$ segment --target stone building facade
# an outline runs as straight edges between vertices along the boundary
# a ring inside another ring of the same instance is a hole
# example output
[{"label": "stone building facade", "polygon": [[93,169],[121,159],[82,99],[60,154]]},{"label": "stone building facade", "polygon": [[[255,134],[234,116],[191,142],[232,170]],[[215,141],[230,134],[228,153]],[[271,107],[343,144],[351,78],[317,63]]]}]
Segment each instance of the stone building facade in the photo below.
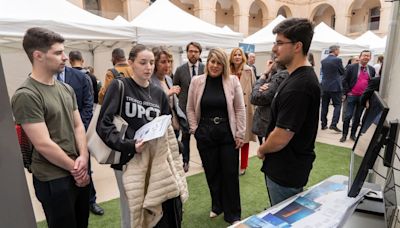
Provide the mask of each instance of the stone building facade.
[{"label": "stone building facade", "polygon": [[[225,25],[229,26],[232,30],[243,33],[247,36],[252,34],[266,25],[280,14],[287,17],[306,17],[313,21],[317,24],[322,21],[344,35],[352,37],[357,37],[369,29],[381,37],[387,34],[392,10],[392,3],[384,0],[169,0],[173,3],[185,11],[203,20],[221,27]],[[112,19],[119,15],[130,21],[138,15],[156,0],[68,0],[71,2],[87,10],[104,17]]]}]

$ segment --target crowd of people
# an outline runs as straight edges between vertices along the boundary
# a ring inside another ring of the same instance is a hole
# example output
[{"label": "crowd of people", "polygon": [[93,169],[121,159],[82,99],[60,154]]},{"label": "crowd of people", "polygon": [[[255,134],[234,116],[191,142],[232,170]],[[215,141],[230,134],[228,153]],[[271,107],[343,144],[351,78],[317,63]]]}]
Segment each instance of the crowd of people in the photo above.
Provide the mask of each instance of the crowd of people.
[{"label": "crowd of people", "polygon": [[[28,29],[23,40],[23,47],[32,65],[32,72],[12,97],[12,107],[16,124],[21,125],[34,147],[31,167],[36,195],[42,205],[49,227],[88,227],[89,211],[100,216],[105,212],[97,203],[85,133],[92,118],[95,104],[102,105],[95,131],[107,146],[121,153],[120,163],[111,165],[114,171],[120,193],[121,227],[181,227],[183,209],[182,204],[189,198],[184,173],[189,171],[191,134],[195,137],[211,198],[209,218],[214,218],[222,214],[226,223],[233,224],[241,221],[240,176],[246,174],[249,154],[249,142],[259,140],[257,156],[263,163],[261,169],[265,179],[266,191],[272,206],[302,191],[308,180],[315,158],[314,146],[318,129],[319,115],[322,131],[328,128],[327,114],[330,102],[335,107],[329,129],[342,133],[341,143],[346,140],[352,119],[350,138],[354,140],[363,108],[369,101],[360,102],[365,90],[371,91],[377,88],[375,80],[370,80],[376,75],[381,75],[383,58],[375,68],[367,64],[372,56],[369,50],[362,51],[359,58],[344,68],[339,55],[340,47],[336,45],[329,47],[329,56],[321,61],[321,78],[320,83],[314,69],[314,58],[308,54],[314,33],[312,24],[308,19],[293,18],[284,20],[272,30],[276,37],[272,50],[272,58],[266,62],[263,74],[257,74],[254,53],[246,53],[240,48],[235,48],[228,54],[221,48],[210,49],[204,65],[201,60],[202,46],[197,42],[191,42],[186,45],[187,60],[173,72],[173,55],[166,47],[150,48],[139,43],[133,46],[127,59],[123,49],[117,48],[112,51],[112,68],[106,71],[103,86],[94,75],[93,68],[84,67],[84,60],[80,51],[70,51],[68,58],[64,51],[64,37],[47,29],[37,27]],[[172,115],[171,126],[173,137],[165,136],[162,140],[145,142],[134,139],[135,132],[141,127],[160,115]],[[159,184],[157,211],[148,212],[143,203],[135,203],[150,195],[149,185]],[[114,115],[119,114],[129,124],[122,138],[113,121]],[[127,186],[128,169],[133,178],[133,189]],[[342,106],[343,110],[343,131],[338,127]],[[165,160],[167,169],[161,168],[155,161]],[[166,180],[175,180],[176,184],[166,184]],[[71,67],[65,66],[69,58]],[[120,97],[121,83],[124,89]]]}]

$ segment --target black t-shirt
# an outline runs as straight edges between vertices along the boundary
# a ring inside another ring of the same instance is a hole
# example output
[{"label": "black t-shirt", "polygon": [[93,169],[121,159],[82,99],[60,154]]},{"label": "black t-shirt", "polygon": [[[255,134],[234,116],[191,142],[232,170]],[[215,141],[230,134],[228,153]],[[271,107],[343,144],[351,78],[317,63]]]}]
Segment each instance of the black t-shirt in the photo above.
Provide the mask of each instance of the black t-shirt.
[{"label": "black t-shirt", "polygon": [[315,158],[314,146],[318,128],[318,124],[320,97],[320,91],[318,79],[312,67],[304,66],[296,69],[286,80],[282,82],[271,105],[271,122],[268,129],[268,134],[276,127],[282,128],[294,132],[294,136],[290,141],[287,146],[278,152],[266,154],[266,156],[261,170],[271,179],[282,186],[299,188],[305,186]]}]

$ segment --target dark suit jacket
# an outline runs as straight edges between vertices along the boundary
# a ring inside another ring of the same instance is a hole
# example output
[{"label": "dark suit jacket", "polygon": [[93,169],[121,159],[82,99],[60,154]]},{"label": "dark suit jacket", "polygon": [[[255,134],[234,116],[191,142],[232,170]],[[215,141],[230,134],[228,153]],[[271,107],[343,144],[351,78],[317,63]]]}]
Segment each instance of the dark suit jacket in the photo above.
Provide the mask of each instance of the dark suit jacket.
[{"label": "dark suit jacket", "polygon": [[322,90],[325,91],[334,92],[338,92],[342,91],[342,84],[341,86],[342,76],[345,71],[341,59],[333,55],[328,55],[326,58],[321,61],[321,70],[323,75],[321,83]]},{"label": "dark suit jacket", "polygon": [[379,91],[380,81],[381,77],[375,77],[370,80],[369,79],[368,85],[366,89],[362,95],[360,100],[361,104],[365,107],[366,105],[366,101],[369,100],[374,92],[375,91]]},{"label": "dark suit jacket", "polygon": [[69,84],[74,90],[76,96],[79,112],[84,125],[86,130],[88,127],[93,114],[93,94],[90,92],[92,88],[88,78],[87,78],[85,74],[78,70],[69,67],[65,67],[65,83]]},{"label": "dark suit jacket", "polygon": [[[189,66],[187,62],[177,68],[174,75],[173,80],[173,84],[175,85],[179,85],[181,89],[181,91],[179,95],[178,94],[180,108],[186,113],[186,108],[188,95],[188,91],[191,80],[191,76]],[[200,63],[199,64],[198,75],[204,74],[204,64]]]},{"label": "dark suit jacket", "polygon": [[[355,85],[357,81],[359,72],[359,65],[357,62],[356,64],[352,64],[347,67],[344,75],[342,85],[343,83],[343,93],[346,95],[350,92]],[[370,79],[374,77],[375,77],[375,69],[371,66],[367,64],[369,75]]]}]

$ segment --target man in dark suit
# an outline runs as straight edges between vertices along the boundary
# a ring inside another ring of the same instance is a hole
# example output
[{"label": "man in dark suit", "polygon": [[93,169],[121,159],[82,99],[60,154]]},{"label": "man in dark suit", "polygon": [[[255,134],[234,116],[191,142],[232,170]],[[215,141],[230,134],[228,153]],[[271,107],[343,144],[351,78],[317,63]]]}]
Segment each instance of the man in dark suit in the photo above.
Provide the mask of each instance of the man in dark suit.
[{"label": "man in dark suit", "polygon": [[341,81],[345,70],[341,59],[337,57],[339,55],[340,47],[336,45],[329,46],[329,54],[326,58],[321,61],[321,71],[324,77],[322,79],[321,84],[322,90],[321,113],[321,129],[323,130],[327,129],[327,115],[330,101],[332,101],[334,107],[334,111],[331,123],[329,128],[338,132],[342,132],[337,126],[340,116],[341,103],[342,89]]},{"label": "man in dark suit", "polygon": [[[196,42],[190,42],[186,47],[188,62],[183,64],[177,68],[173,77],[173,85],[179,85],[181,89],[179,96],[178,94],[180,108],[186,113],[186,107],[187,103],[188,91],[191,80],[193,76],[204,74],[204,64],[202,64],[200,60],[200,56],[202,49],[201,45]],[[183,154],[183,158],[184,168],[185,172],[187,172],[189,168],[190,152],[190,136],[189,132],[182,131],[182,143],[184,147]]]},{"label": "man in dark suit", "polygon": [[373,77],[375,77],[375,69],[371,66],[367,65],[371,57],[371,52],[368,50],[363,50],[360,54],[360,62],[355,64],[349,65],[346,69],[343,79],[343,87],[344,97],[347,101],[347,106],[345,116],[343,123],[343,127],[342,138],[341,137],[340,142],[346,141],[347,136],[351,119],[353,119],[351,131],[350,138],[355,141],[356,139],[356,133],[360,122],[360,118],[363,110],[360,100],[362,95],[367,87],[369,80]]},{"label": "man in dark suit", "polygon": [[89,79],[85,75],[85,74],[78,70],[70,67],[65,67],[61,73],[57,75],[57,79],[62,81],[70,85],[74,90],[76,95],[79,112],[83,123],[86,130],[88,127],[93,114],[93,95],[91,92],[92,88]]},{"label": "man in dark suit", "polygon": [[[72,68],[78,70],[83,73],[90,83],[90,87],[92,85],[91,92],[93,95],[93,103],[94,103],[96,95],[98,94],[97,87],[97,80],[92,78],[89,74],[88,70],[84,69],[83,66],[84,60],[80,51],[71,51],[69,54],[69,58],[70,64]],[[89,185],[89,208],[91,212],[97,215],[103,215],[104,213],[104,209],[99,206],[96,202],[96,191],[93,182],[92,177],[91,162],[89,158],[88,169],[91,180],[90,184]]]}]

